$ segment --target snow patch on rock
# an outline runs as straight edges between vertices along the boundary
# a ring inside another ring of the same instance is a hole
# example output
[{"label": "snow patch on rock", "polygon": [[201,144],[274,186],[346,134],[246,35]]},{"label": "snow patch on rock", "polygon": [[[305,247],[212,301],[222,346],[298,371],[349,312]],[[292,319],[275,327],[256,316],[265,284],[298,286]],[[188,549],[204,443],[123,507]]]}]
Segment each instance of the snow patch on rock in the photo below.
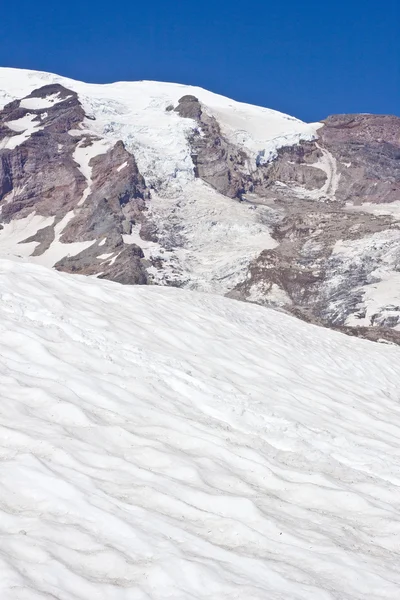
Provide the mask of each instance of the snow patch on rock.
[{"label": "snow patch on rock", "polygon": [[97,140],[92,140],[90,144],[87,144],[87,141],[84,137],[77,145],[73,155],[74,160],[77,162],[79,169],[86,179],[87,180],[87,184],[82,196],[82,197],[76,206],[82,206],[91,193],[92,179],[92,168],[90,164],[91,159],[101,154],[105,154],[111,146],[109,142],[103,139]]},{"label": "snow patch on rock", "polygon": [[0,143],[0,149],[7,149],[12,150],[31,137],[32,133],[43,128],[43,126],[38,118],[36,114],[29,113],[19,119],[6,122],[5,125],[11,130],[20,134],[8,138],[4,138]]},{"label": "snow patch on rock", "polygon": [[61,97],[59,93],[55,93],[57,94],[52,94],[44,98],[26,98],[20,101],[20,107],[22,108],[34,110],[40,110],[50,108],[59,102],[67,100],[71,96]]}]

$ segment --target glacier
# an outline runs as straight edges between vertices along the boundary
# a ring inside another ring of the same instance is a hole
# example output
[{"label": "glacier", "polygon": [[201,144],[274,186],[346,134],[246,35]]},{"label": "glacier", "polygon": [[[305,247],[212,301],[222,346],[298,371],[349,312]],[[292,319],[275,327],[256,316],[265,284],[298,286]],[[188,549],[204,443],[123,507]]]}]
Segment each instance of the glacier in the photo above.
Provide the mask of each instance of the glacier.
[{"label": "glacier", "polygon": [[95,120],[87,120],[88,132],[104,137],[112,145],[122,138],[127,149],[134,154],[140,170],[148,184],[159,186],[161,180],[164,186],[163,193],[168,196],[181,193],[186,184],[194,180],[188,136],[196,123],[190,119],[181,119],[177,114],[168,112],[168,106],[175,105],[182,96],[194,94],[218,120],[223,132],[230,141],[246,150],[251,157],[255,168],[257,158],[263,151],[265,163],[275,157],[278,149],[284,146],[298,143],[302,140],[314,140],[321,123],[309,124],[278,111],[235,101],[199,87],[181,84],[150,81],[118,82],[107,84],[89,84],[46,72],[1,67],[0,72],[0,107],[45,85],[58,83],[77,93],[86,113]]}]

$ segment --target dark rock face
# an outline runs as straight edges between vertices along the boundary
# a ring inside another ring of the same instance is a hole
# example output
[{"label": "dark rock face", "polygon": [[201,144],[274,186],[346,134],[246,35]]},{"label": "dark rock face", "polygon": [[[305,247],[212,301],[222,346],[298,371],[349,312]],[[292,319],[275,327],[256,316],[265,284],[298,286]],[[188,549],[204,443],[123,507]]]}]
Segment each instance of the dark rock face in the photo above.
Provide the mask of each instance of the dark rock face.
[{"label": "dark rock face", "polygon": [[360,114],[343,114],[341,115],[333,115],[324,120],[325,127],[321,130],[322,138],[326,144],[331,144],[340,143],[344,144],[359,143],[385,143],[400,147],[399,117],[388,115]]},{"label": "dark rock face", "polygon": [[195,96],[191,95],[187,95],[182,97],[179,101],[178,106],[174,109],[181,117],[185,118],[189,118],[199,122],[201,121],[203,111],[201,105],[199,101]]},{"label": "dark rock face", "polygon": [[[143,220],[143,212],[146,208],[145,199],[148,195],[143,177],[139,173],[134,157],[126,151],[124,144],[120,141],[105,154],[101,154],[92,159],[89,164],[92,168],[92,180],[91,193],[72,221],[68,225],[62,237],[62,242],[72,242],[76,240],[87,241],[107,236],[113,237],[124,233],[124,221],[132,223]],[[118,172],[118,168],[125,163],[124,168]]]},{"label": "dark rock face", "polygon": [[98,275],[99,278],[112,280],[125,285],[144,285],[149,282],[143,252],[141,248],[134,244],[124,246],[121,239],[120,244],[116,244],[117,256],[115,262],[109,260],[105,261],[99,260],[98,256],[102,250],[97,244],[91,247],[87,250],[71,258],[69,257],[64,258],[54,266],[59,270],[73,274],[94,275]]},{"label": "dark rock face", "polygon": [[143,260],[144,256],[143,252],[139,246],[132,244],[124,248],[115,263],[107,268],[99,277],[102,278],[110,279],[122,284],[133,284],[144,285],[149,282],[148,276],[145,268],[145,264]]},{"label": "dark rock face", "polygon": [[[83,127],[86,116],[76,93],[59,85],[49,85],[36,90],[21,102],[17,100],[7,105],[0,113],[0,142],[5,146],[0,152],[0,196],[1,218],[3,222],[26,217],[34,212],[39,215],[55,217],[54,225],[43,228],[23,242],[39,242],[32,255],[39,256],[48,250],[55,238],[54,226],[70,213],[71,217],[61,233],[60,241],[65,244],[92,241],[95,245],[74,256],[61,260],[55,265],[57,269],[86,274],[99,273],[101,261],[96,258],[94,250],[100,255],[113,253],[118,255],[110,266],[102,270],[102,277],[114,278],[114,274],[123,283],[146,283],[147,277],[142,258],[129,247],[124,248],[122,234],[130,232],[133,222],[145,223],[146,200],[150,197],[145,182],[138,169],[135,159],[120,141],[108,150],[94,157],[89,163],[91,170],[91,182],[87,181],[73,155],[77,148],[88,148],[98,141],[96,137],[87,133]],[[17,145],[12,140],[20,134],[9,127],[21,120],[28,119],[34,124],[34,131]],[[56,96],[57,102],[43,109],[24,108],[24,100],[47,99]],[[90,191],[81,206],[80,201],[90,182]],[[98,244],[103,238],[105,242],[101,249]]]},{"label": "dark rock face", "polygon": [[33,252],[30,256],[40,256],[48,250],[55,238],[54,226],[48,226],[39,230],[36,234],[25,239],[23,243],[38,242],[38,244]]},{"label": "dark rock face", "polygon": [[194,166],[195,176],[202,179],[224,195],[233,198],[239,198],[252,184],[247,185],[246,168],[247,157],[245,153],[228,142],[221,132],[220,127],[216,119],[205,112],[197,98],[193,96],[183,96],[175,110],[181,117],[194,119],[198,123],[198,127],[194,129],[190,141],[192,152],[191,156]]},{"label": "dark rock face", "polygon": [[383,203],[388,203],[399,199],[400,191],[400,118],[392,116],[368,115],[336,115],[326,119],[324,126],[320,131],[322,143],[340,163],[340,179],[337,192],[337,200],[359,204],[364,202]]},{"label": "dark rock face", "polygon": [[0,198],[3,199],[8,193],[12,191],[13,187],[12,177],[12,173],[9,162],[5,155],[0,155]]},{"label": "dark rock face", "polygon": [[[47,93],[59,93],[64,100],[45,110],[20,108],[20,101],[15,101],[5,107],[0,113],[0,141],[19,135],[5,124],[25,118],[30,115],[40,128],[14,149],[4,149],[0,151],[0,191],[1,215],[3,221],[7,222],[15,216],[24,217],[34,211],[44,216],[57,216],[66,214],[76,203],[76,197],[83,193],[85,181],[73,159],[73,153],[76,142],[68,133],[70,129],[77,128],[84,118],[85,114],[76,94],[60,86],[45,86],[45,88],[32,93],[27,99],[44,97]],[[8,203],[5,196],[14,190],[13,201]]]},{"label": "dark rock face", "polygon": [[[287,186],[300,186],[309,192],[316,191],[320,193],[327,180],[327,174],[319,168],[312,166],[323,158],[323,152],[319,146],[314,142],[303,142],[298,145],[280,148],[277,152],[277,158],[273,161],[266,164],[260,164],[257,169],[252,175],[253,189],[258,195],[270,197],[276,195],[277,191],[274,186],[278,182]],[[284,195],[290,194],[290,190],[285,190]]]}]

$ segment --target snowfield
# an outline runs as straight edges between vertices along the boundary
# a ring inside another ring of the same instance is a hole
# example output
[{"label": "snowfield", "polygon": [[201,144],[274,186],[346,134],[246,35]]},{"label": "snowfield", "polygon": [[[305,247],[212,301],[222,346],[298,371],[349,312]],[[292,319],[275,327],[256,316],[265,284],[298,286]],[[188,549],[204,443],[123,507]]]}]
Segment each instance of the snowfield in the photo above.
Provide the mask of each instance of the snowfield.
[{"label": "snowfield", "polygon": [[320,329],[274,311],[218,297],[170,288],[124,287],[109,282],[61,274],[37,265],[0,260],[0,378],[1,382],[0,475],[0,596],[2,600],[267,600],[398,600],[400,587],[400,350]]}]

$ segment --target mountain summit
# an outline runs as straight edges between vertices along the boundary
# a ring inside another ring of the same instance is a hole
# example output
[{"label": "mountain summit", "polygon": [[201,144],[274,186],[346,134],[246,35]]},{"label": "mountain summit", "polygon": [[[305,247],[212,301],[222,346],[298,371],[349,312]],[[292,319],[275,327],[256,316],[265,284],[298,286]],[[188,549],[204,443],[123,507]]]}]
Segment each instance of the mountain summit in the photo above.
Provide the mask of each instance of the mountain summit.
[{"label": "mountain summit", "polygon": [[86,84],[47,73],[10,69],[0,69],[0,257],[26,260],[63,271],[109,279],[122,283],[170,285],[211,292],[274,307],[309,321],[366,337],[400,342],[400,162],[400,119],[392,116],[366,115],[335,115],[312,125],[276,111],[239,103],[199,88],[183,85],[140,81],[102,85]]}]

